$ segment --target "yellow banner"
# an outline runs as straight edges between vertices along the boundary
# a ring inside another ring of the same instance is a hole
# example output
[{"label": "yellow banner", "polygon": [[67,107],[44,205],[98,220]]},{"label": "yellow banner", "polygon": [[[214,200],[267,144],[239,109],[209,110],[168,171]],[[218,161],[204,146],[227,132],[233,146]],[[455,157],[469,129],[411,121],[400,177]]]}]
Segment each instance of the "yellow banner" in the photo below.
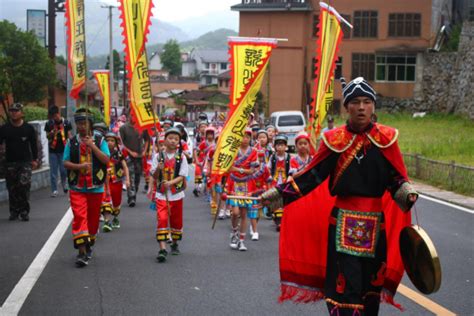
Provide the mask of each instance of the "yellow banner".
[{"label": "yellow banner", "polygon": [[149,129],[156,125],[159,130],[159,122],[156,118],[152,103],[152,94],[148,71],[148,64],[145,46],[148,31],[150,23],[152,4],[151,0],[120,0],[122,13],[121,17],[123,22],[122,25],[125,38],[125,49],[127,61],[128,73],[130,81],[129,88],[132,113],[136,120],[136,127],[142,130]]},{"label": "yellow banner", "polygon": [[250,113],[252,113],[254,107],[256,96],[260,89],[265,72],[272,50],[276,45],[276,40],[270,39],[237,38],[229,42],[230,47],[232,76],[232,89],[229,106],[230,106],[230,113],[218,140],[212,166],[212,173],[213,177],[220,177],[227,173],[232,165],[238,152],[239,148],[247,127]]},{"label": "yellow banner", "polygon": [[95,71],[94,74],[96,80],[97,80],[100,92],[103,99],[104,115],[104,121],[108,127],[109,125],[110,127],[110,114],[111,110],[110,101],[110,79],[109,72],[108,70],[106,71]]},{"label": "yellow banner", "polygon": [[338,48],[343,36],[342,29],[340,23],[342,18],[333,7],[331,7],[324,3],[320,3],[320,12],[319,31],[317,43],[317,57],[316,68],[317,74],[314,85],[313,98],[311,106],[308,130],[311,137],[311,143],[315,146],[320,133],[322,124],[332,103],[333,95],[333,80]]},{"label": "yellow banner", "polygon": [[80,91],[85,84],[86,80],[86,66],[85,57],[86,53],[85,38],[85,13],[84,0],[67,0],[66,5],[67,32],[68,36],[68,56],[69,66],[72,78],[72,88],[70,94],[72,98],[77,99]]}]

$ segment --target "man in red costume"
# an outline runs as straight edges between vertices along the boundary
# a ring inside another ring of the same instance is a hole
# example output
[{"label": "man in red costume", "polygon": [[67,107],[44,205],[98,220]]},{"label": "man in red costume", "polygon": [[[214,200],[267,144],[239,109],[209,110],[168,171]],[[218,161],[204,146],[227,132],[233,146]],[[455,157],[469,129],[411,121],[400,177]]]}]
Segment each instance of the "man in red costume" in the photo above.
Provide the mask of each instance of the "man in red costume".
[{"label": "man in red costume", "polygon": [[372,122],[371,118],[375,111],[376,93],[364,78],[359,77],[347,84],[343,83],[344,105],[350,115],[346,125],[329,131],[324,134],[317,154],[301,175],[264,194],[266,198],[277,200],[282,198],[286,205],[281,230],[280,245],[281,301],[290,300],[301,302],[309,302],[325,299],[330,315],[377,315],[381,300],[402,308],[392,300],[404,272],[398,246],[400,230],[411,223],[410,210],[418,196],[409,183],[406,171],[397,142],[398,130]]}]

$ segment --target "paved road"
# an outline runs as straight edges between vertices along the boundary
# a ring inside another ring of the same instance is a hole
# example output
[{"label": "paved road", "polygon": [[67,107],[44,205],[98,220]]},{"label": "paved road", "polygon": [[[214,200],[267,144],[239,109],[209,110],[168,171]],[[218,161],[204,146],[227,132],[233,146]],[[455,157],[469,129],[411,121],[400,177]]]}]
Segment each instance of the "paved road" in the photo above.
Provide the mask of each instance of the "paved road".
[{"label": "paved road", "polygon": [[[124,207],[122,215],[122,229],[108,234],[101,234],[90,266],[85,269],[75,269],[70,229],[66,233],[21,309],[20,315],[85,315],[140,314],[189,315],[193,314],[218,315],[229,313],[240,315],[323,315],[327,312],[322,304],[310,305],[278,304],[276,300],[278,293],[278,237],[270,221],[262,220],[260,227],[261,241],[248,243],[249,252],[231,251],[228,246],[229,220],[219,221],[215,230],[211,232],[209,211],[204,200],[193,198],[189,192],[185,202],[185,233],[181,247],[182,255],[170,258],[166,264],[158,264],[155,260],[158,247],[154,238],[156,217],[148,208],[144,195],[135,208]],[[460,315],[472,315],[474,291],[470,283],[474,281],[472,269],[473,253],[473,215],[425,200],[419,200],[418,209],[420,223],[429,233],[436,245],[442,261],[443,271],[443,285],[439,292],[428,298]],[[0,205],[0,285],[0,303],[3,303],[64,214],[68,206],[66,196],[50,199],[46,190],[33,193],[33,208],[30,222],[8,222],[7,204]],[[397,299],[406,309],[405,315],[433,315],[424,308],[402,295],[397,295]],[[399,315],[398,310],[388,306],[382,306],[381,315]],[[409,280],[403,280],[404,284],[411,287]]]}]

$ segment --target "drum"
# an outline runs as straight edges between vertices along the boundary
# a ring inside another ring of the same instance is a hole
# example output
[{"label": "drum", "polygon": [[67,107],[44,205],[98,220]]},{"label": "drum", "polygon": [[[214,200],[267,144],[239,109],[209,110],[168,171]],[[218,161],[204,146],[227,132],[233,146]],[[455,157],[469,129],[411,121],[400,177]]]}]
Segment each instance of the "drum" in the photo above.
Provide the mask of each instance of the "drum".
[{"label": "drum", "polygon": [[440,289],[442,275],[440,261],[436,250],[433,243],[427,233],[418,225],[406,226],[401,232],[399,241],[400,247],[400,251],[404,266],[408,276],[415,287],[423,294],[431,294],[436,292]]}]

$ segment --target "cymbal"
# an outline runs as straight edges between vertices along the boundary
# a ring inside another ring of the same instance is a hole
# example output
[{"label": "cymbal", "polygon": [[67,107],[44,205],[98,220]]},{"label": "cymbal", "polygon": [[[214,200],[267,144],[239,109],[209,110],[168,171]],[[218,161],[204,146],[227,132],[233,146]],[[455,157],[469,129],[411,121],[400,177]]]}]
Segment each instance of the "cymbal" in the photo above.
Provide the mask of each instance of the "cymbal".
[{"label": "cymbal", "polygon": [[440,288],[442,276],[441,267],[439,257],[432,241],[424,229],[417,225],[413,225],[402,228],[399,241],[400,251],[404,266],[408,276],[415,287],[423,294],[431,294],[437,292]]}]

